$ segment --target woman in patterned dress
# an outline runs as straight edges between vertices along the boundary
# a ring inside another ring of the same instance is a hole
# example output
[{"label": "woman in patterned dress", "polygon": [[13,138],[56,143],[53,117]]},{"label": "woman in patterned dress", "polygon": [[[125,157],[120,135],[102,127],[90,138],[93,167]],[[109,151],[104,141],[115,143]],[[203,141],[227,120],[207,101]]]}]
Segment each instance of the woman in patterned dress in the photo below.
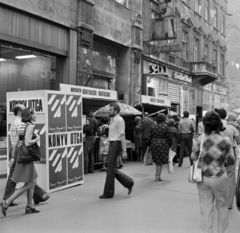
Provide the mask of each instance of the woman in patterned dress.
[{"label": "woman in patterned dress", "polygon": [[143,126],[141,122],[141,118],[140,116],[136,116],[134,122],[135,120],[135,125],[133,129],[134,131],[134,138],[135,148],[137,156],[137,161],[142,161],[142,138]]},{"label": "woman in patterned dress", "polygon": [[170,147],[172,143],[172,139],[171,139],[168,127],[165,123],[166,118],[164,114],[161,113],[157,115],[156,121],[157,123],[152,125],[151,129],[150,130],[150,135],[148,143],[148,147],[149,146],[152,153],[153,162],[155,163],[156,171],[155,180],[158,181],[164,181],[161,177],[162,167],[163,164],[168,164],[168,160],[169,148]]},{"label": "woman in patterned dress", "polygon": [[[26,184],[14,192],[11,197],[10,197],[2,203],[2,212],[4,216],[6,216],[6,212],[11,203],[25,192],[27,193],[27,205],[25,211],[26,214],[35,213],[39,213],[40,211],[34,208],[33,203],[33,197],[36,180],[38,176],[33,162],[27,163],[20,163],[16,162],[13,174],[11,178],[12,182],[18,183],[22,182]],[[16,140],[12,153],[12,158],[15,158],[18,162],[19,157],[21,157],[20,150],[22,144],[25,143],[26,147],[30,146],[38,142],[39,137],[32,139],[34,132],[34,126],[32,122],[36,122],[36,117],[35,113],[33,109],[25,108],[22,112],[22,122],[18,130],[19,137]]]}]

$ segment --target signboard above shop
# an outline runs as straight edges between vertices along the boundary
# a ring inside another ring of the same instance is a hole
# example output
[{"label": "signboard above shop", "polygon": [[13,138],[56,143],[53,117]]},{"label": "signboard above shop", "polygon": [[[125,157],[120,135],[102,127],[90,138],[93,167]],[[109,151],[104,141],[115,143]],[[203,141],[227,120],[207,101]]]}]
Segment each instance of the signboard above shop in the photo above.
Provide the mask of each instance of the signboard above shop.
[{"label": "signboard above shop", "polygon": [[150,45],[150,53],[153,54],[157,54],[157,55],[161,53],[177,52],[181,52],[181,45],[179,43],[175,43],[169,44],[170,43],[166,43],[164,44],[154,45]]},{"label": "signboard above shop", "polygon": [[142,95],[141,97],[142,103],[143,104],[150,104],[154,105],[167,107],[171,107],[171,101],[167,98],[163,98],[157,97],[157,98],[155,97]]},{"label": "signboard above shop", "polygon": [[187,75],[188,74],[184,74],[180,72],[174,72],[173,74],[173,78],[178,80],[190,83],[192,83],[192,77]]},{"label": "signboard above shop", "polygon": [[116,91],[101,89],[92,88],[83,86],[70,85],[64,84],[60,84],[60,90],[66,92],[73,92],[77,93],[82,94],[83,98],[100,99],[117,100],[117,93]]}]

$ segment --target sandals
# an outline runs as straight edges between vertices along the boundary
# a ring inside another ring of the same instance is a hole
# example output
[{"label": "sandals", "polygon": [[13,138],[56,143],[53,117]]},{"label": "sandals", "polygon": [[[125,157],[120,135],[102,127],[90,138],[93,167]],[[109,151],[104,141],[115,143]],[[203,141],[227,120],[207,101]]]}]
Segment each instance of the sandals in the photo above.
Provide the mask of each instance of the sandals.
[{"label": "sandals", "polygon": [[5,199],[2,203],[1,210],[4,217],[6,217],[6,212],[8,208],[7,206],[6,208],[7,204],[6,206],[6,201]]},{"label": "sandals", "polygon": [[165,181],[159,177],[155,176],[155,181],[162,182],[160,181]]},{"label": "sandals", "polygon": [[40,211],[35,208],[34,208],[27,206],[26,205],[25,214],[38,213],[40,213]]}]

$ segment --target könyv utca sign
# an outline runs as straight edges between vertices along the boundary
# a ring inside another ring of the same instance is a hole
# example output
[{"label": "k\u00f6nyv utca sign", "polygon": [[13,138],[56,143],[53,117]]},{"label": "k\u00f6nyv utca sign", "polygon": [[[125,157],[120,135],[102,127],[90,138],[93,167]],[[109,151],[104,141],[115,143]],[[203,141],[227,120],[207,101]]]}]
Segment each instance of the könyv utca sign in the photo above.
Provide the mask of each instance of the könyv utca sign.
[{"label": "k\u00f6nyv utca sign", "polygon": [[66,92],[73,92],[77,93],[82,94],[83,98],[88,98],[105,99],[111,99],[116,100],[117,98],[117,92],[115,91],[100,89],[86,87],[82,86],[70,85],[64,84],[60,84],[60,90]]},{"label": "k\u00f6nyv utca sign", "polygon": [[171,107],[171,102],[170,100],[166,98],[162,98],[158,97],[158,98],[155,97],[142,95],[141,97],[142,99],[142,104],[149,104],[161,106],[167,107]]}]

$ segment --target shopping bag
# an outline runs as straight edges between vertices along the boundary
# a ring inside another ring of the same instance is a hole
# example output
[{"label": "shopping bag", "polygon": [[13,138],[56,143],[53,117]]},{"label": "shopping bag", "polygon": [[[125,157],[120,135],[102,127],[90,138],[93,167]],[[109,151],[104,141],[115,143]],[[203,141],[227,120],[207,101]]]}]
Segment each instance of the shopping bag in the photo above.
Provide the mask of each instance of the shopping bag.
[{"label": "shopping bag", "polygon": [[148,148],[144,156],[144,165],[153,165],[152,156],[152,154],[150,150]]},{"label": "shopping bag", "polygon": [[239,211],[240,211],[240,164],[239,162],[238,173],[237,181],[236,190],[236,194],[235,192],[236,200],[236,204]]},{"label": "shopping bag", "polygon": [[191,183],[195,183],[193,184],[197,183],[202,182],[202,165],[201,158],[203,153],[203,149],[204,135],[202,135],[201,143],[200,147],[200,151],[199,156],[197,160],[190,168],[188,180]]},{"label": "shopping bag", "polygon": [[125,160],[128,158],[127,152],[125,151],[123,151],[122,154],[122,159]]},{"label": "shopping bag", "polygon": [[169,153],[168,166],[168,170],[169,174],[173,174],[174,173],[173,158],[175,157],[176,153],[170,149],[169,148]]}]

